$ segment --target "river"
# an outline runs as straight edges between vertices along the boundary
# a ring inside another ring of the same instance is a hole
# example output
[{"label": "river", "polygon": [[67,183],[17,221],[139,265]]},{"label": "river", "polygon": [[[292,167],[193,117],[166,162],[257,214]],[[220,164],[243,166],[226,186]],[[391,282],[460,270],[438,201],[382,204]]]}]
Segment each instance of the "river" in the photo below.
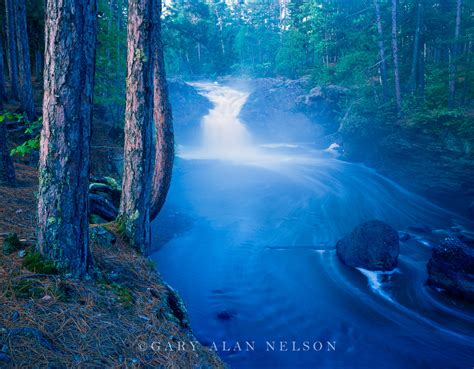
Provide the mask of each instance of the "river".
[{"label": "river", "polygon": [[[318,150],[310,143],[270,143],[254,142],[250,131],[237,117],[248,96],[248,92],[213,83],[195,84],[215,105],[201,123],[201,135],[194,146],[179,146],[169,195],[164,208],[153,225],[153,257],[163,278],[180,293],[186,303],[194,333],[201,342],[210,346],[215,341],[221,357],[234,368],[362,368],[472,368],[474,364],[474,307],[437,295],[425,286],[426,266],[434,239],[455,228],[468,232],[473,227],[469,222],[432,204],[364,166],[341,161],[333,150]],[[348,268],[339,262],[335,253],[335,243],[356,225],[370,219],[385,220],[400,231],[412,225],[425,224],[434,230],[432,234],[413,232],[411,240],[402,242],[398,268],[393,273],[378,273]]]}]

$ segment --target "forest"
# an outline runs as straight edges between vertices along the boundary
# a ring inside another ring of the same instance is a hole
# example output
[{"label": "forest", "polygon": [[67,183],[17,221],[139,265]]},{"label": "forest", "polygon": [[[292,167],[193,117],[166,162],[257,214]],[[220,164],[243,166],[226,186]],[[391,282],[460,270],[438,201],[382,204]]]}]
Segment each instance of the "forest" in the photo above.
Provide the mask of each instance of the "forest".
[{"label": "forest", "polygon": [[[453,368],[467,365],[474,340],[467,321],[472,323],[474,294],[474,180],[474,2],[461,0],[0,0],[0,367],[221,367],[252,368],[300,366],[370,368],[382,360],[391,368],[445,368],[455,359]],[[262,345],[272,338],[309,348],[311,355],[276,353],[241,353],[241,346]],[[376,324],[387,324],[393,331],[393,347],[384,346],[370,356],[388,336]],[[334,347],[346,346],[334,356],[315,348]],[[221,342],[232,342],[232,350],[219,349]],[[415,332],[408,339],[400,326]],[[155,350],[157,340],[169,350]],[[414,344],[422,341],[419,354]]]}]

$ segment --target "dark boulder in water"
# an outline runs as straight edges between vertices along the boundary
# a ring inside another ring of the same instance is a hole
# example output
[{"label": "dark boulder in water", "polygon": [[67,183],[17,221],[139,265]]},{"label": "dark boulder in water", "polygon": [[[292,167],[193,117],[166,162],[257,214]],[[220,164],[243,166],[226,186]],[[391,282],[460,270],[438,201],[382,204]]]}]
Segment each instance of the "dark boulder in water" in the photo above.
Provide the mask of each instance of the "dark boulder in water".
[{"label": "dark boulder in water", "polygon": [[433,248],[432,256],[427,265],[428,277],[428,285],[432,287],[444,290],[449,294],[463,298],[467,300],[474,301],[474,246],[465,244],[457,238],[446,238],[442,243]]},{"label": "dark boulder in water", "polygon": [[352,267],[358,267],[370,270],[379,271],[388,271],[393,270],[396,266],[399,253],[399,239],[398,232],[388,224],[378,220],[373,220],[358,225],[353,231],[337,242],[336,247],[338,258],[345,264]]}]

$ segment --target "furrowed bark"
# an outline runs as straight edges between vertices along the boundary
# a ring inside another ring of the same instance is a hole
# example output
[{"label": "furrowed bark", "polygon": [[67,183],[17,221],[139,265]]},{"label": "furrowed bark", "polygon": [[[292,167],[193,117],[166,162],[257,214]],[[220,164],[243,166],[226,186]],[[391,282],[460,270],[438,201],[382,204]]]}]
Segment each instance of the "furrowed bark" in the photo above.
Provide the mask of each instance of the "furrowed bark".
[{"label": "furrowed bark", "polygon": [[174,156],[174,138],[172,112],[171,105],[169,100],[163,51],[163,47],[161,37],[161,0],[155,0],[153,7],[153,77],[154,89],[153,114],[156,139],[155,142],[155,154],[152,187],[150,218],[152,220],[156,217],[163,206],[170,186],[171,181]]},{"label": "furrowed bark", "polygon": [[152,159],[152,129],[153,79],[152,40],[152,10],[153,0],[130,0],[129,5],[127,40],[127,84],[125,122],[124,161],[122,185],[122,194],[118,220],[121,229],[129,239],[132,246],[144,252],[149,248],[151,235],[150,224],[151,171]]},{"label": "furrowed bark", "polygon": [[89,244],[89,203],[88,199],[90,142],[92,115],[92,102],[94,78],[97,19],[97,11],[96,0],[47,1],[45,27],[45,60],[43,114],[43,126],[41,137],[39,172],[38,227],[38,240],[40,252],[46,257],[55,261],[59,267],[67,269],[75,275],[81,277],[87,273],[91,263]]},{"label": "furrowed bark", "polygon": [[16,100],[18,100],[19,96],[18,67],[17,54],[16,35],[15,31],[14,10],[14,0],[5,0],[7,30],[7,36],[9,67],[9,73],[11,84],[11,97]]},{"label": "furrowed bark", "polygon": [[29,47],[26,20],[26,9],[25,0],[15,0],[14,13],[17,42],[18,54],[18,64],[19,86],[20,87],[19,94],[21,107],[30,122],[36,119],[36,112],[34,104],[32,83],[31,76],[31,71]]}]

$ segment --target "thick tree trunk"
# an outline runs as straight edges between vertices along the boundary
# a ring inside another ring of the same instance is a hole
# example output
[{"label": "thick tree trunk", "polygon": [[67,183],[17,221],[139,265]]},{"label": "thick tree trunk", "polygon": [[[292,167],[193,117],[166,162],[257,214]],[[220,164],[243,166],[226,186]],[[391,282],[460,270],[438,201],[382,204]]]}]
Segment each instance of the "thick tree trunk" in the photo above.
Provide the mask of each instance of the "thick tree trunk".
[{"label": "thick tree trunk", "polygon": [[7,96],[6,91],[5,79],[4,72],[5,68],[4,64],[4,60],[3,43],[0,37],[0,101],[5,100]]},{"label": "thick tree trunk", "polygon": [[150,218],[152,220],[156,217],[164,204],[170,186],[174,156],[174,140],[173,125],[171,105],[169,101],[162,42],[161,37],[161,0],[155,0],[153,11],[153,71],[154,89],[153,114],[156,139],[155,142],[155,155],[152,188]]},{"label": "thick tree trunk", "polygon": [[460,31],[461,23],[462,4],[462,0],[457,0],[456,5],[456,18],[455,27],[454,42],[451,48],[448,50],[449,54],[449,78],[448,89],[449,87],[448,103],[449,107],[454,107],[455,103],[456,81],[456,60],[458,48],[458,43]]},{"label": "thick tree trunk", "polygon": [[74,275],[81,276],[85,275],[90,267],[91,259],[89,247],[89,203],[88,198],[90,141],[92,114],[92,102],[94,78],[97,17],[97,6],[95,0],[47,1],[45,28],[45,63],[43,113],[43,127],[41,137],[39,172],[40,180],[38,206],[38,240],[41,253],[48,258],[54,260],[60,268],[69,269]]},{"label": "thick tree trunk", "polygon": [[151,45],[152,41],[152,0],[130,0],[128,12],[127,59],[127,80],[125,126],[124,161],[122,187],[122,194],[118,220],[121,228],[129,239],[132,246],[143,252],[147,250],[150,244],[150,206],[151,184],[152,144],[153,65]]},{"label": "thick tree trunk", "polygon": [[388,92],[387,71],[386,64],[385,49],[383,37],[383,31],[381,19],[380,8],[378,1],[380,0],[374,0],[374,4],[375,8],[376,16],[377,29],[379,37],[378,43],[380,59],[380,64],[381,82],[383,91],[383,95],[385,102],[388,98]]},{"label": "thick tree trunk", "polygon": [[421,0],[418,0],[417,4],[416,19],[415,33],[414,37],[413,52],[411,68],[409,80],[409,83],[408,83],[410,91],[413,92],[417,89],[417,70],[418,62],[420,51],[420,38],[422,15],[422,5]]},{"label": "thick tree trunk", "polygon": [[31,76],[31,67],[26,20],[26,9],[25,0],[15,0],[15,6],[14,11],[17,41],[18,55],[19,87],[20,85],[19,96],[22,110],[26,113],[27,117],[31,121],[35,120],[36,116],[36,112],[34,104],[32,83]]},{"label": "thick tree trunk", "polygon": [[400,115],[402,110],[402,104],[401,95],[400,80],[398,58],[397,31],[397,0],[392,0],[392,30],[391,34],[392,42],[392,48],[393,64],[394,72],[395,92],[396,102],[397,114]]},{"label": "thick tree trunk", "polygon": [[5,0],[6,15],[7,29],[8,57],[9,63],[9,72],[11,84],[11,97],[17,101],[19,97],[18,72],[17,52],[16,37],[15,29],[14,6],[14,0]]},{"label": "thick tree trunk", "polygon": [[[5,122],[0,122],[0,185],[13,186],[16,184],[16,180],[14,167],[12,159],[10,155],[10,151],[8,148],[6,134],[6,127]],[[3,109],[3,105],[0,99],[0,113]]]}]

